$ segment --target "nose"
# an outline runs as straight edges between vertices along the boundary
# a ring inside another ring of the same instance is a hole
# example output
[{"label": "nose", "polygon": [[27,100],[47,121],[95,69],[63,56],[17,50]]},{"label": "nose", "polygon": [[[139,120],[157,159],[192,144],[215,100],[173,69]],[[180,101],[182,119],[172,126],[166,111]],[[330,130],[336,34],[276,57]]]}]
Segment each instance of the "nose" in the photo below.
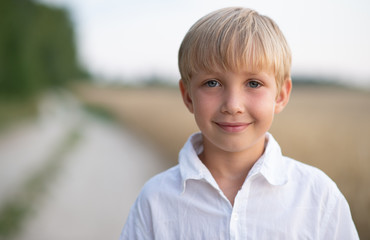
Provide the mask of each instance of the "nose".
[{"label": "nose", "polygon": [[227,91],[225,91],[221,108],[222,113],[231,115],[240,114],[244,113],[245,110],[243,93],[238,89],[230,89]]}]

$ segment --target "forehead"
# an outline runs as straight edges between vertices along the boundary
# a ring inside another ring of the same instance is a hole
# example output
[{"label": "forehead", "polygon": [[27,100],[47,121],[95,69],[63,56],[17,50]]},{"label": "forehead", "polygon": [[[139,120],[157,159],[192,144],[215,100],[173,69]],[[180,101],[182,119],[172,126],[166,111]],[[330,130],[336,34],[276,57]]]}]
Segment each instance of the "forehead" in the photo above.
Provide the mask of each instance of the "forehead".
[{"label": "forehead", "polygon": [[234,78],[234,77],[243,79],[243,80],[251,78],[266,79],[273,79],[274,82],[275,80],[275,75],[273,71],[265,69],[260,70],[256,71],[251,69],[249,70],[236,70],[238,71],[231,70],[221,71],[217,69],[213,71],[199,71],[193,74],[192,79],[202,79],[213,78],[217,79],[221,78]]},{"label": "forehead", "polygon": [[225,74],[230,72],[240,74],[251,76],[256,75],[275,75],[275,72],[272,66],[266,65],[263,64],[263,61],[251,61],[251,64],[247,64],[241,61],[233,65],[227,65],[222,62],[216,62],[215,60],[214,64],[207,65],[203,64],[199,64],[195,69],[194,67],[191,77],[197,75],[214,75],[221,76]]}]

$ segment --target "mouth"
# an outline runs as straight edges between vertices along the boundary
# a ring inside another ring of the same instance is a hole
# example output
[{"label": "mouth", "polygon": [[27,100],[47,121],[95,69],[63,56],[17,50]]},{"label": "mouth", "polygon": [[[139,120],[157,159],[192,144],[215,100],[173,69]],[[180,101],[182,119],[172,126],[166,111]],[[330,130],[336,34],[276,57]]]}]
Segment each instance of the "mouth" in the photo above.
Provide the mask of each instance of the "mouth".
[{"label": "mouth", "polygon": [[224,131],[230,133],[237,133],[242,131],[248,127],[251,123],[232,122],[231,122],[216,122],[214,123]]}]

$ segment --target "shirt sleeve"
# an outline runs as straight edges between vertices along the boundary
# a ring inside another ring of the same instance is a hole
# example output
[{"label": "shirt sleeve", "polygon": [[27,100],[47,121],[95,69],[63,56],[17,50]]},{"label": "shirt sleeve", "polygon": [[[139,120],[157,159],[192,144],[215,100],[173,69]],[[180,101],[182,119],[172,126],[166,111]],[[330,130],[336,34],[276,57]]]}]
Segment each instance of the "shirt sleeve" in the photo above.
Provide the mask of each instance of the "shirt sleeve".
[{"label": "shirt sleeve", "polygon": [[327,226],[322,229],[322,235],[321,239],[327,239],[348,240],[355,240],[359,239],[357,231],[352,218],[349,206],[346,200],[343,195],[339,191],[339,194],[331,206],[328,212],[324,226]]},{"label": "shirt sleeve", "polygon": [[146,240],[153,239],[152,234],[152,228],[150,212],[151,212],[148,204],[139,196],[135,203],[131,209],[128,217],[120,236],[120,240]]}]

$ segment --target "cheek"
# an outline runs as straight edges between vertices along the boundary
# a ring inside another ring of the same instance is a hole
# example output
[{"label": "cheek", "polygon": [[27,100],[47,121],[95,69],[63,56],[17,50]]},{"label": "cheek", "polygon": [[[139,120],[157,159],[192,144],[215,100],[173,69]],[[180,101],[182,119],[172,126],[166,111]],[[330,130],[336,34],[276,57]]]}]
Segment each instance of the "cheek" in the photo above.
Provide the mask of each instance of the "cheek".
[{"label": "cheek", "polygon": [[217,99],[209,95],[205,94],[203,94],[200,92],[195,95],[193,100],[194,112],[195,113],[202,115],[206,115],[209,112],[211,112],[215,110],[216,107],[217,109],[218,104]]},{"label": "cheek", "polygon": [[265,118],[269,118],[273,116],[274,115],[275,99],[271,94],[267,93],[261,93],[259,94],[254,96],[248,101],[249,105],[248,109],[249,109],[251,114],[255,115],[255,117]]}]

